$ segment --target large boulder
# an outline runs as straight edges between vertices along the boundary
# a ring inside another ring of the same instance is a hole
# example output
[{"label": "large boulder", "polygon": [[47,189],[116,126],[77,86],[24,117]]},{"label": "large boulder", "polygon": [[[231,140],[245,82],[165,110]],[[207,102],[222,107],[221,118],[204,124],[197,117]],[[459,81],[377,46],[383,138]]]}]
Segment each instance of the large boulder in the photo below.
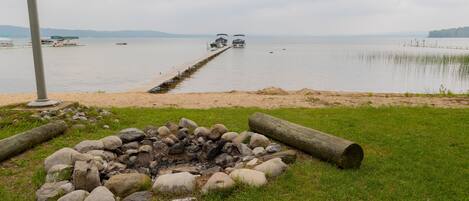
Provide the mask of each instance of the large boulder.
[{"label": "large boulder", "polygon": [[266,137],[264,135],[258,134],[256,133],[251,136],[249,145],[253,148],[260,147],[266,148],[267,146],[271,144],[270,140]]},{"label": "large boulder", "polygon": [[89,163],[84,161],[76,161],[75,166],[73,174],[73,181],[74,185],[77,190],[82,190],[91,191],[95,188],[102,185],[101,184],[100,177],[98,169],[93,163]]},{"label": "large boulder", "polygon": [[286,170],[288,166],[279,158],[274,158],[259,165],[254,168],[255,170],[260,171],[264,173],[269,177],[276,177],[280,175]]},{"label": "large boulder", "polygon": [[236,181],[252,186],[257,187],[259,187],[264,185],[268,182],[264,173],[256,170],[246,169],[237,169],[230,173],[230,177]]},{"label": "large boulder", "polygon": [[76,145],[75,148],[78,152],[85,153],[92,150],[102,150],[104,149],[104,145],[102,141],[98,140],[85,140]]},{"label": "large boulder", "polygon": [[220,191],[229,189],[233,187],[234,187],[235,183],[233,179],[228,175],[224,173],[220,172],[219,172],[212,175],[207,182],[202,188],[202,193],[207,193],[210,191]]},{"label": "large boulder", "polygon": [[76,162],[75,161],[76,156],[80,154],[80,153],[73,149],[69,148],[64,148],[57,151],[51,155],[46,158],[44,162],[45,170],[48,171],[52,167],[59,164],[68,165],[72,165]]},{"label": "large boulder", "polygon": [[112,192],[107,189],[107,188],[103,186],[98,186],[100,187],[95,188],[84,201],[115,201],[115,197]]},{"label": "large boulder", "polygon": [[189,119],[183,118],[181,118],[179,122],[179,127],[186,128],[190,130],[191,131],[195,130],[198,126],[197,123]]},{"label": "large boulder", "polygon": [[72,175],[73,169],[74,168],[70,165],[58,164],[49,169],[48,173],[47,171],[46,182],[48,183],[64,181],[70,180]]},{"label": "large boulder", "polygon": [[196,186],[196,178],[198,177],[187,172],[180,172],[182,173],[168,174],[159,176],[156,180],[153,186],[153,191],[156,192],[160,192],[166,194],[180,194],[189,193],[193,192]]},{"label": "large boulder", "polygon": [[110,136],[106,137],[101,139],[101,140],[104,146],[104,149],[112,151],[117,149],[122,146],[123,142],[122,141],[119,137],[115,136]]},{"label": "large boulder", "polygon": [[145,135],[146,134],[142,131],[136,128],[127,128],[129,129],[125,129],[121,131],[120,131],[118,135],[120,139],[121,139],[123,143],[126,143],[135,141],[139,141],[143,139],[144,139]]},{"label": "large boulder", "polygon": [[87,191],[81,190],[77,190],[72,192],[71,192],[63,196],[59,199],[56,201],[84,201],[89,194]]},{"label": "large boulder", "polygon": [[106,182],[104,186],[106,187],[112,192],[116,195],[120,197],[125,197],[133,193],[150,189],[151,187],[151,178],[144,174],[134,173],[130,173],[128,174],[121,174],[113,176]]},{"label": "large boulder", "polygon": [[68,181],[60,181],[62,182],[46,183],[40,187],[41,188],[36,191],[36,195],[37,201],[55,201],[57,200],[64,195],[74,190],[74,188],[72,184]]},{"label": "large boulder", "polygon": [[142,192],[137,192],[130,195],[124,198],[122,201],[151,201],[153,196],[152,192],[148,191],[140,191]]}]

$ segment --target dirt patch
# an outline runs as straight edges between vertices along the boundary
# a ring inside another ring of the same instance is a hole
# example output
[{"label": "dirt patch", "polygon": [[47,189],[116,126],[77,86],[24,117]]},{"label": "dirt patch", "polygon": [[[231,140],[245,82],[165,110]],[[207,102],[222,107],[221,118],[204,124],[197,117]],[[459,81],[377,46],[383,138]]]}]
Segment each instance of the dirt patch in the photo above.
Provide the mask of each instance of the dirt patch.
[{"label": "dirt patch", "polygon": [[[152,94],[141,92],[107,93],[54,93],[50,94],[50,98],[66,101],[77,101],[87,106],[106,107],[144,107],[163,108],[165,107],[206,109],[206,108],[229,107],[241,107],[276,108],[315,108],[341,106],[349,106],[353,107],[366,105],[373,106],[426,106],[448,108],[469,108],[469,97],[461,96],[450,97],[438,96],[416,95],[388,93],[361,93],[318,91],[310,89],[304,89],[297,91],[288,91],[271,88],[253,92],[231,91],[232,92],[209,93],[160,94]],[[30,101],[35,99],[35,93],[25,93],[21,94],[0,94],[0,106]]]}]

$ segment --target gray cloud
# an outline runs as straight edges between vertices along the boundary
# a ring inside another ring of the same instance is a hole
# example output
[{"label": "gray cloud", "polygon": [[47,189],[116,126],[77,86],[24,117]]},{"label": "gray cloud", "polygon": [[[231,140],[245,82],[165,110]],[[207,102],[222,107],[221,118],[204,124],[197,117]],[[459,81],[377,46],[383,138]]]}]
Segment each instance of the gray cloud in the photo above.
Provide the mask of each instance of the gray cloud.
[{"label": "gray cloud", "polygon": [[[90,0],[39,0],[41,25],[47,27],[110,30],[133,29],[148,29],[179,33],[188,33],[239,32],[255,34],[289,34],[312,35],[337,34],[357,34],[420,31],[449,27],[468,25],[469,13],[469,1],[465,0],[235,0]],[[26,0],[0,0],[0,24],[20,25],[24,26],[28,24]]]}]

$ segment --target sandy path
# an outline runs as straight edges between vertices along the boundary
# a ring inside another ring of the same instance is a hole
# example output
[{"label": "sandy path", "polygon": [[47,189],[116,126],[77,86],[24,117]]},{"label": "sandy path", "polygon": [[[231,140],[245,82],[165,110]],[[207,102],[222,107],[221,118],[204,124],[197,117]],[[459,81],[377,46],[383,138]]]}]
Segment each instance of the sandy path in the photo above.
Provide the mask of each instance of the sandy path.
[{"label": "sandy path", "polygon": [[[77,101],[84,105],[104,107],[154,107],[158,108],[165,107],[190,108],[236,107],[283,108],[303,107],[308,108],[312,108],[336,106],[359,106],[363,105],[382,106],[428,106],[450,108],[469,108],[469,97],[429,97],[419,96],[407,97],[402,94],[380,94],[358,93],[329,92],[308,90],[304,90],[293,92],[286,92],[275,89],[255,92],[237,92],[215,93],[162,94],[151,94],[139,92],[111,93],[51,93],[49,98],[67,101]],[[35,98],[35,93],[28,93],[24,94],[0,94],[0,106],[30,101]]]}]

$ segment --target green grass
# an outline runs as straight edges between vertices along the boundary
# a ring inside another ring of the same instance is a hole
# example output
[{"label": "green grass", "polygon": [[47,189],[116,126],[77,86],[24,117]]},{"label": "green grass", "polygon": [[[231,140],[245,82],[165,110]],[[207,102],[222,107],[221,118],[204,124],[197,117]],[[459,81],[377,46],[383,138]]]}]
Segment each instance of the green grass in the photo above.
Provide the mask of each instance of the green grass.
[{"label": "green grass", "polygon": [[[357,108],[293,109],[262,110],[251,108],[245,109],[235,108],[200,110],[178,109],[112,109],[120,120],[120,123],[106,122],[111,126],[111,130],[102,130],[99,125],[84,131],[72,131],[0,165],[0,197],[2,201],[21,200],[34,200],[34,191],[42,184],[44,176],[42,165],[44,158],[63,147],[73,145],[84,139],[97,139],[114,133],[123,128],[132,127],[143,127],[150,124],[159,125],[185,117],[195,120],[201,125],[206,126],[217,123],[222,123],[232,130],[241,131],[248,129],[247,117],[254,112],[260,111],[355,141],[363,146],[366,155],[360,170],[340,170],[329,164],[315,160],[303,159],[292,165],[285,174],[269,183],[266,187],[260,188],[239,187],[229,192],[208,194],[203,200],[413,200],[469,200],[469,109],[405,108],[396,107],[382,108],[361,107]],[[0,136],[10,135],[14,128],[0,129]]]}]

